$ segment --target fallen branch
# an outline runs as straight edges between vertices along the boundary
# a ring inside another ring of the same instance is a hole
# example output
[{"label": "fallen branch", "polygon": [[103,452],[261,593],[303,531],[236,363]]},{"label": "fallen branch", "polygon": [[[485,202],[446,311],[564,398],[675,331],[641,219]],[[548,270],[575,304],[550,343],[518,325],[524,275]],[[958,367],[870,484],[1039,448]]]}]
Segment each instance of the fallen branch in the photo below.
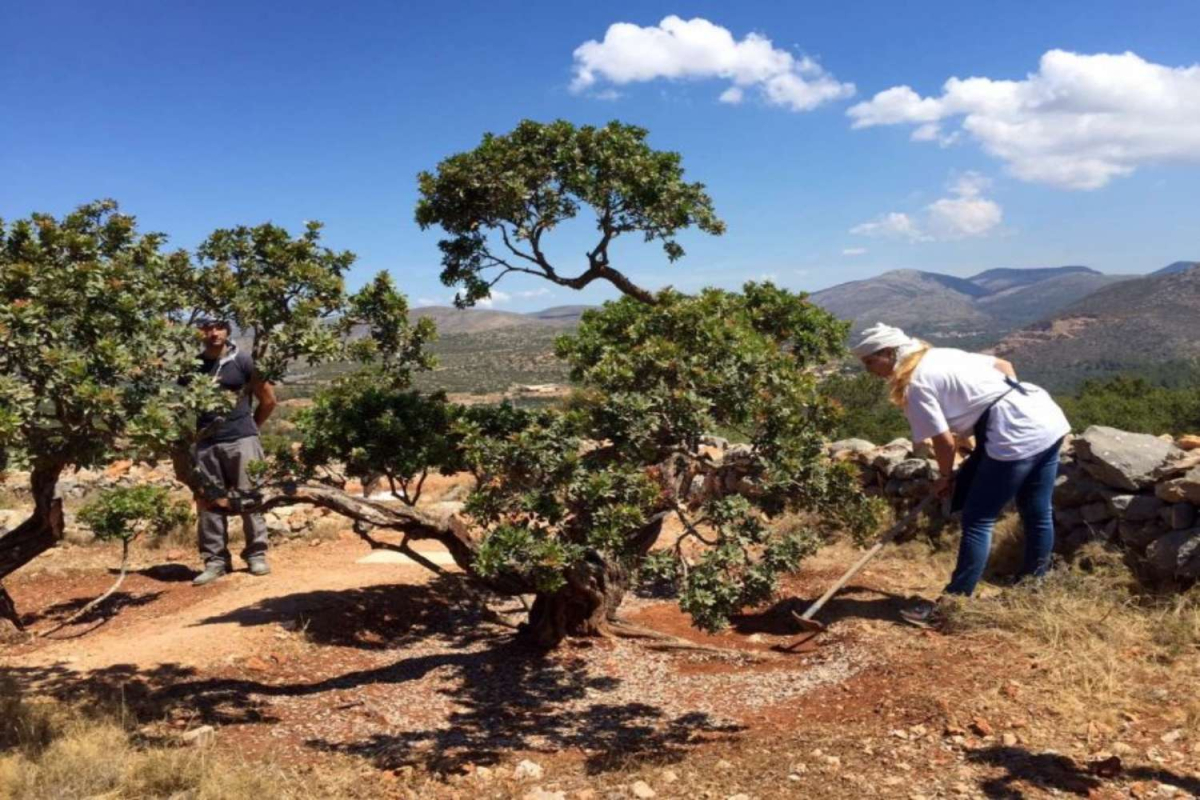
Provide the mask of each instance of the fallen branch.
[{"label": "fallen branch", "polygon": [[108,590],[98,597],[48,631],[37,634],[44,638],[48,637],[80,619],[107,600],[122,584],[128,572],[130,538],[122,538],[123,550],[119,576],[115,582]]},{"label": "fallen branch", "polygon": [[609,630],[616,636],[623,638],[645,640],[649,642],[646,646],[651,649],[660,650],[678,650],[712,655],[724,658],[753,661],[759,663],[774,660],[773,656],[757,652],[723,648],[700,644],[687,639],[660,632],[621,620],[611,620]]}]

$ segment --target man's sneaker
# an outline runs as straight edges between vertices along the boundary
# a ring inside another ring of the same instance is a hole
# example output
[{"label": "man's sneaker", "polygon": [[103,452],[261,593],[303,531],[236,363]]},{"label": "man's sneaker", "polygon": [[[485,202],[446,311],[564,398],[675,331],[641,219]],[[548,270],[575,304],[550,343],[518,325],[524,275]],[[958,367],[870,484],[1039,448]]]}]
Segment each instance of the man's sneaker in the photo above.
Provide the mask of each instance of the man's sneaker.
[{"label": "man's sneaker", "polygon": [[195,577],[192,582],[194,586],[202,586],[212,582],[226,575],[230,570],[226,564],[219,562],[214,562],[206,565],[204,571]]},{"label": "man's sneaker", "polygon": [[944,616],[938,603],[926,600],[921,600],[911,607],[901,610],[900,615],[906,622],[921,627],[931,627],[938,624],[943,620]]},{"label": "man's sneaker", "polygon": [[258,576],[264,576],[270,574],[270,568],[264,556],[248,559],[248,568],[251,575]]}]

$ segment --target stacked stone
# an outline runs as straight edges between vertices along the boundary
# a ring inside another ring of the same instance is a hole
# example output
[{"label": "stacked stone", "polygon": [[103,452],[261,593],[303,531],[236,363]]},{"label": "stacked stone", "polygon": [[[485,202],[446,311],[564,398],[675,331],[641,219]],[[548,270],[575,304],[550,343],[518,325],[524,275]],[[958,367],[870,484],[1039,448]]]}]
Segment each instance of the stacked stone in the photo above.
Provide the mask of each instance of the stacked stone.
[{"label": "stacked stone", "polygon": [[930,442],[921,442],[914,445],[909,439],[898,438],[880,447],[862,439],[847,439],[832,443],[827,448],[832,458],[841,461],[848,461],[858,465],[865,491],[869,494],[884,497],[897,509],[907,509],[929,494],[938,475],[938,468]]},{"label": "stacked stone", "polygon": [[[1146,579],[1158,583],[1184,583],[1200,579],[1200,436],[1173,438],[1130,433],[1103,426],[1092,426],[1080,436],[1065,439],[1054,495],[1057,549],[1068,556],[1088,542],[1097,541],[1124,549]],[[898,439],[880,447],[861,439],[846,439],[827,446],[832,458],[858,464],[866,491],[884,498],[898,511],[907,510],[929,492],[939,471],[930,444]]]},{"label": "stacked stone", "polygon": [[1105,426],[1092,426],[1073,442],[1071,450],[1064,455],[1055,494],[1056,520],[1064,546],[1068,552],[1093,539],[1117,546],[1130,553],[1150,581],[1162,583],[1190,581],[1200,577],[1200,531],[1197,507],[1200,502],[1200,449],[1185,450],[1178,445],[1192,446],[1190,436],[1177,443],[1171,438],[1125,432]]}]

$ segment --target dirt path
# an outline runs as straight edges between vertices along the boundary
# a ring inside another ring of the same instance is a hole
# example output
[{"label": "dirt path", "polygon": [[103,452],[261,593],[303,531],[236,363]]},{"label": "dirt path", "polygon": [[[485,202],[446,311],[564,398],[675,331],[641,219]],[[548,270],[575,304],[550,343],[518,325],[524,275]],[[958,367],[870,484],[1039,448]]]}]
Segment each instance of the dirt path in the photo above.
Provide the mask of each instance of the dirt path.
[{"label": "dirt path", "polygon": [[[430,573],[414,564],[356,563],[370,552],[356,539],[321,542],[319,546],[287,545],[272,552],[272,575],[262,578],[252,577],[243,569],[205,587],[190,586],[192,571],[181,563],[153,564],[153,555],[143,555],[143,566],[130,576],[117,601],[122,606],[115,618],[88,632],[94,623],[77,624],[35,647],[19,648],[5,660],[13,666],[33,666],[60,663],[79,673],[123,664],[149,668],[168,663],[189,667],[207,667],[247,653],[257,652],[272,635],[271,623],[287,622],[318,614],[340,592],[383,584],[426,582]],[[52,571],[11,582],[10,588],[19,609],[41,608],[31,629],[50,627],[46,608],[66,610],[101,592],[109,576],[83,570],[65,574]]]},{"label": "dirt path", "polygon": [[[370,552],[353,536],[318,543],[289,543],[272,552],[273,576],[260,580],[241,572],[199,590],[189,585],[193,571],[160,551],[148,551],[121,592],[119,614],[66,629],[67,639],[11,648],[0,658],[17,689],[115,708],[135,720],[140,738],[175,746],[183,733],[211,726],[214,746],[243,759],[270,759],[296,769],[357,771],[385,787],[378,796],[450,798],[570,797],[629,797],[640,780],[662,797],[1007,798],[1066,796],[1104,798],[1200,796],[1200,734],[1155,695],[1105,717],[1086,707],[1066,715],[1053,692],[1046,651],[986,633],[950,637],[901,625],[896,614],[911,593],[935,593],[949,565],[890,554],[870,566],[821,613],[832,629],[818,648],[751,663],[651,651],[632,641],[573,640],[551,653],[532,652],[418,566],[360,562]],[[781,605],[738,617],[731,628],[712,637],[696,632],[672,601],[629,597],[622,613],[638,623],[705,643],[775,656],[771,646],[795,641],[787,609],[816,597],[856,554],[837,546],[818,554],[785,586]],[[47,557],[9,586],[31,629],[46,628],[106,588],[112,555],[101,548],[78,548]]]}]

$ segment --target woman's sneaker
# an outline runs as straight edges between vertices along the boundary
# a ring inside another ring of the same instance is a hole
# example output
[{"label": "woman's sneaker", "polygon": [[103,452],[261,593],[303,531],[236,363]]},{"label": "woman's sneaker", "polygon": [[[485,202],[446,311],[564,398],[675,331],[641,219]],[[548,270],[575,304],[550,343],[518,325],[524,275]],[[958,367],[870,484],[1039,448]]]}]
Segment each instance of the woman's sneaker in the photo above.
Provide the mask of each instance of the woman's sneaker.
[{"label": "woman's sneaker", "polygon": [[926,600],[921,600],[912,606],[901,610],[900,614],[903,619],[911,624],[926,628],[935,626],[944,620],[944,615],[938,603]]},{"label": "woman's sneaker", "polygon": [[248,560],[248,570],[252,576],[262,576],[269,575],[271,571],[265,557],[256,557]]}]

